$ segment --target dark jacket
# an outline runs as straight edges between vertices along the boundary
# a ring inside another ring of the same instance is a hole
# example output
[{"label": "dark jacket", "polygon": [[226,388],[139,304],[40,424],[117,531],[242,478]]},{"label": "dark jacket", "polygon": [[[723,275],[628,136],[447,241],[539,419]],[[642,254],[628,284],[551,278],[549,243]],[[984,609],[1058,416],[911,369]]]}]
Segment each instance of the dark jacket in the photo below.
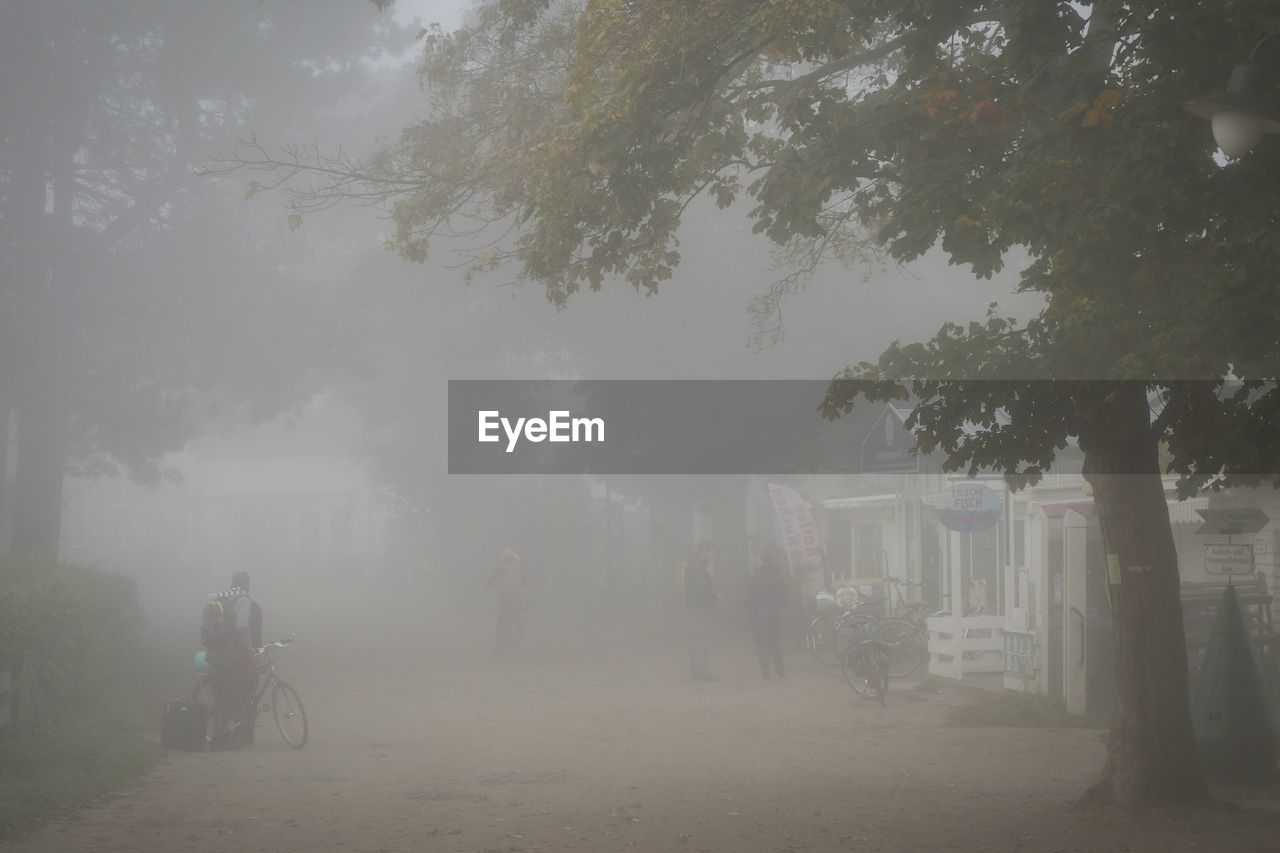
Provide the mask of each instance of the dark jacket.
[{"label": "dark jacket", "polygon": [[787,581],[781,570],[775,565],[766,563],[759,566],[749,581],[746,602],[748,616],[752,622],[767,622],[778,618],[787,601],[788,596]]},{"label": "dark jacket", "polygon": [[708,563],[695,555],[688,562],[685,572],[685,593],[686,605],[688,609],[709,609],[714,605],[717,595],[708,567]]}]

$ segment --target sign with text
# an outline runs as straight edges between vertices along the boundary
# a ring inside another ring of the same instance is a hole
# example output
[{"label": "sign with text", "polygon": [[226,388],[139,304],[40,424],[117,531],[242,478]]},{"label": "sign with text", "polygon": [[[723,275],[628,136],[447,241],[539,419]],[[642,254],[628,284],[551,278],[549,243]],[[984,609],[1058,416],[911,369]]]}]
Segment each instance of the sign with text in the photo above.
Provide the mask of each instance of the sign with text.
[{"label": "sign with text", "polygon": [[1222,544],[1206,544],[1205,549],[1205,573],[1216,575],[1251,575],[1254,571],[1254,553],[1251,545]]},{"label": "sign with text", "polygon": [[886,405],[880,417],[863,440],[861,447],[861,469],[863,473],[917,472],[920,467],[915,438],[905,427],[905,419],[895,407]]},{"label": "sign with text", "polygon": [[769,492],[779,523],[791,573],[802,577],[821,568],[822,551],[816,523],[809,504],[793,489],[777,484],[769,484]]},{"label": "sign with text", "polygon": [[1204,519],[1204,523],[1194,532],[1199,535],[1232,535],[1257,533],[1262,530],[1271,519],[1258,507],[1242,507],[1240,508],[1213,508],[1196,510],[1198,514]]},{"label": "sign with text", "polygon": [[953,482],[939,493],[935,502],[935,510],[941,524],[950,530],[962,533],[980,532],[996,525],[1003,515],[1004,509],[1002,497],[981,482]]}]

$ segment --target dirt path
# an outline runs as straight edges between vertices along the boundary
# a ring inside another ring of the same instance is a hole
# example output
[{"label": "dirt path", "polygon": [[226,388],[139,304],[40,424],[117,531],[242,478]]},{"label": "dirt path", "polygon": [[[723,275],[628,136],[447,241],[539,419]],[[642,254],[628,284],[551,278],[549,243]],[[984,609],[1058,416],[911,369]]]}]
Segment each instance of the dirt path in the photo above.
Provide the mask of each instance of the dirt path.
[{"label": "dirt path", "polygon": [[[515,665],[435,658],[401,670],[334,651],[308,658],[301,646],[291,672],[312,716],[311,744],[293,753],[264,725],[255,749],[228,753],[172,754],[136,788],[8,845],[14,853],[57,851],[212,851],[241,850],[474,851],[513,853],[542,850],[803,851],[807,850],[962,851],[1280,850],[1280,813],[1259,802],[1238,815],[1222,812],[1131,818],[1064,811],[1103,761],[1100,731],[959,729],[945,725],[946,707],[967,700],[958,694],[892,693],[887,708],[859,701],[836,673],[796,657],[786,681],[761,682],[748,656],[720,654],[722,682],[696,685],[684,681],[679,649],[660,644],[649,653],[537,651]],[[322,679],[323,672],[354,672],[344,681]]]}]

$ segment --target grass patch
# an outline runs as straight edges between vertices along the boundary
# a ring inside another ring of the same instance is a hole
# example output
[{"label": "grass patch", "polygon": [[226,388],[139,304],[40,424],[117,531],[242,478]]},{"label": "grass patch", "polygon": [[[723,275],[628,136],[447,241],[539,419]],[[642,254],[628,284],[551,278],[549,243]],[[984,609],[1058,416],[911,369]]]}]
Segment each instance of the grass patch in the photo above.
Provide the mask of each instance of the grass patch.
[{"label": "grass patch", "polygon": [[937,693],[941,692],[941,683],[938,677],[928,673],[924,678],[911,688],[911,692],[930,693]]},{"label": "grass patch", "polygon": [[1010,692],[992,694],[969,704],[949,709],[948,718],[953,725],[968,727],[1037,727],[1102,729],[1108,727],[1109,719],[1104,715],[1076,715],[1068,714],[1062,701],[1042,695]]},{"label": "grass patch", "polygon": [[163,752],[158,745],[141,734],[146,718],[137,711],[137,705],[112,696],[92,705],[96,712],[77,712],[63,716],[43,731],[0,744],[0,838],[33,827],[62,812],[90,802],[108,792],[119,789],[153,765]]}]

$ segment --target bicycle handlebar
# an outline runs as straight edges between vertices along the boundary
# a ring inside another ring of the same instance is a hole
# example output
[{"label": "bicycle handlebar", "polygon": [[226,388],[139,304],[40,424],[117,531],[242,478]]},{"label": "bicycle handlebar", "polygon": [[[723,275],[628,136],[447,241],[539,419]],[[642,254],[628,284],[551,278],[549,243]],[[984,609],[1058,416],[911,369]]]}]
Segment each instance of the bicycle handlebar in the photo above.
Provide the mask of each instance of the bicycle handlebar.
[{"label": "bicycle handlebar", "polygon": [[296,635],[292,633],[283,640],[265,644],[262,648],[257,649],[257,653],[260,654],[264,653],[269,648],[285,648],[292,644],[296,639]]}]

